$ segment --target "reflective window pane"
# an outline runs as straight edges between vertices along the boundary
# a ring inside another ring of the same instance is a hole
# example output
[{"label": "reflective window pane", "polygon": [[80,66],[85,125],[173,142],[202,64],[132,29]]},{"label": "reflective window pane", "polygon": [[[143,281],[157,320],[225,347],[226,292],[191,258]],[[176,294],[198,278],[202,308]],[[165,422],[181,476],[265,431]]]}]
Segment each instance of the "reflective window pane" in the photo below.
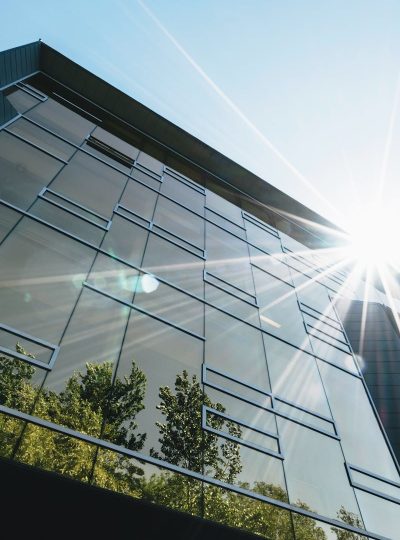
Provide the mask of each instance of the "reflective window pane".
[{"label": "reflective window pane", "polygon": [[210,223],[206,223],[206,232],[207,270],[224,279],[233,285],[254,295],[254,287],[247,244],[234,236]]},{"label": "reflective window pane", "polygon": [[0,132],[0,198],[4,199],[9,202],[25,210],[32,204],[40,190],[48,184],[62,167],[62,163],[48,156],[39,150],[21,141],[6,132]]},{"label": "reflective window pane", "polygon": [[205,323],[206,331],[205,356],[207,364],[249,384],[266,390],[270,389],[261,332],[213,308],[206,306],[206,316]]},{"label": "reflective window pane", "polygon": [[304,349],[309,349],[309,344],[308,337],[305,331],[303,320],[298,304],[294,288],[275,278],[263,271],[253,268],[253,272],[260,309],[260,317],[263,328],[269,332],[290,342]]},{"label": "reflective window pane", "polygon": [[30,94],[20,89],[16,89],[16,90],[6,96],[8,101],[12,104],[15,109],[21,114],[25,113],[26,111],[42,102]]},{"label": "reflective window pane", "polygon": [[358,510],[354,492],[348,481],[339,442],[285,419],[278,418],[278,426],[279,432],[285,452],[285,460],[284,464],[288,486],[289,497],[292,504],[303,507],[334,519],[341,519],[341,508],[358,515]]},{"label": "reflective window pane", "polygon": [[371,407],[361,380],[323,362],[318,362],[333,415],[341,438],[346,460],[353,465],[366,469],[376,474],[398,482],[399,476]]},{"label": "reflective window pane", "polygon": [[80,290],[82,281],[84,279],[94,257],[94,251],[69,238],[27,218],[23,218],[13,232],[4,242],[0,248],[0,320],[6,324],[24,332],[57,344],[70,315]]},{"label": "reflective window pane", "polygon": [[23,118],[21,118],[14,122],[6,129],[12,132],[46,150],[57,157],[67,160],[71,157],[76,150],[75,147],[64,142]]},{"label": "reflective window pane", "polygon": [[104,164],[92,157],[79,151],[72,159],[68,165],[57,177],[51,185],[51,189],[75,201],[100,214],[106,218],[111,217],[112,212],[122,193],[126,183],[127,177]]},{"label": "reflective window pane", "polygon": [[312,356],[300,350],[274,338],[265,334],[263,336],[265,342],[268,365],[271,381],[272,391],[279,396],[322,415],[331,417],[325,393],[315,360]]},{"label": "reflective window pane", "polygon": [[50,98],[42,103],[26,114],[31,119],[46,127],[65,138],[66,140],[79,145],[94,128],[94,124]]},{"label": "reflective window pane", "polygon": [[205,199],[203,192],[201,193],[189,185],[177,179],[170,175],[165,174],[161,186],[161,193],[162,193],[182,204],[197,213],[203,216]]},{"label": "reflective window pane", "polygon": [[154,234],[150,234],[142,266],[147,270],[198,296],[203,297],[204,293],[203,275],[204,261],[198,257],[162,238]]}]

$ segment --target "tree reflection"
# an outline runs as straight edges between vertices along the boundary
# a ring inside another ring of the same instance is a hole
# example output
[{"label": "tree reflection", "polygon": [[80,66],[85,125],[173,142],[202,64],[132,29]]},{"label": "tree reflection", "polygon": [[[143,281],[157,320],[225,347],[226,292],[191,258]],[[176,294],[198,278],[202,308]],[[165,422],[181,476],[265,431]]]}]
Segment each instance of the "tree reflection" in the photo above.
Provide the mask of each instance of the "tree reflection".
[{"label": "tree reflection", "polygon": [[[81,440],[0,414],[0,455],[8,457],[14,455],[18,460],[137,497],[245,530],[273,540],[293,540],[295,530],[296,540],[326,540],[326,534],[316,521],[249,497],[240,495],[222,487],[208,484],[182,474],[165,471],[146,476],[144,464],[112,451],[98,448]],[[57,392],[40,387],[39,381],[35,382],[36,370],[33,366],[3,355],[0,359],[0,404],[27,413],[80,432],[107,440],[134,451],[142,451],[147,434],[139,431],[137,417],[144,408],[146,376],[133,361],[129,375],[121,378],[113,376],[113,365],[109,361],[99,364],[87,363],[85,373],[77,372],[66,381],[64,390]],[[239,442],[225,439],[202,429],[202,409],[203,405],[222,413],[226,411],[222,403],[214,402],[204,393],[198,378],[184,371],[176,375],[174,387],[162,386],[159,391],[160,402],[157,406],[164,420],[155,422],[159,433],[159,448],[150,450],[151,455],[175,465],[277,500],[287,501],[287,493],[281,486],[259,481],[252,484],[239,480],[242,467]],[[210,427],[240,439],[243,432],[238,424],[216,415],[211,415],[208,421]],[[362,522],[358,516],[341,507],[337,517],[346,523],[362,528]],[[360,540],[364,537],[331,526],[337,540]],[[17,343],[16,349],[18,353],[34,358]],[[304,509],[311,510],[305,503],[297,500],[296,505]]]}]

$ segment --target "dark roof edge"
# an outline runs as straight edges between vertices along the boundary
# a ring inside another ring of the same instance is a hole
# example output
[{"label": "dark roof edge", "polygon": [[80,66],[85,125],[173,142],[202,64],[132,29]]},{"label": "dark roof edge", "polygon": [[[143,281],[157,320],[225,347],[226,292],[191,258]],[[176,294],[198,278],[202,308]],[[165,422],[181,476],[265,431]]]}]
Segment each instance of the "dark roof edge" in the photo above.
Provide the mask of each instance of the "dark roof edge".
[{"label": "dark roof edge", "polygon": [[232,160],[129,96],[43,42],[40,42],[40,69],[46,74],[67,86],[87,99],[96,103],[112,114],[125,120],[149,136],[179,155],[187,157],[197,165],[223,180],[235,189],[245,193],[259,202],[280,212],[286,213],[339,231],[339,227]]}]

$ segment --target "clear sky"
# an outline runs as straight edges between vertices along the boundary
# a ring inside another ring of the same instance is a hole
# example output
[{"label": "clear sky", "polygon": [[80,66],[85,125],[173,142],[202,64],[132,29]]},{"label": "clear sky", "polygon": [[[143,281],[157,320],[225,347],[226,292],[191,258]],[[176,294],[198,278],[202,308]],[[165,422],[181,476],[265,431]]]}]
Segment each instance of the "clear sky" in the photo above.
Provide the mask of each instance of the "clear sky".
[{"label": "clear sky", "polygon": [[218,0],[43,0],[39,2],[24,0],[0,0],[1,16],[0,50],[41,39],[64,54],[324,216],[345,227],[357,205],[367,206],[376,201],[380,191],[386,208],[397,216],[400,211],[400,105],[400,0]]}]

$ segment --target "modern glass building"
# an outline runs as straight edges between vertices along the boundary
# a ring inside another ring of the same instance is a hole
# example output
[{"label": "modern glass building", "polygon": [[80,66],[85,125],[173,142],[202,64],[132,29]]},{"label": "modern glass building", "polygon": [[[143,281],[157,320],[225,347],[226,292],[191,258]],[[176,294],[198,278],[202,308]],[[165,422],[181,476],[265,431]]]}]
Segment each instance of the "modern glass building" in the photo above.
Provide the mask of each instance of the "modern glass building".
[{"label": "modern glass building", "polygon": [[315,249],[331,245],[332,239],[298,223],[309,221],[330,226],[323,218],[40,42],[0,54],[0,452],[3,460],[14,460],[94,485],[275,540],[400,539],[400,470],[366,387],[364,379],[334,304],[339,294],[358,300],[358,293],[346,284],[346,273],[328,268]]}]

